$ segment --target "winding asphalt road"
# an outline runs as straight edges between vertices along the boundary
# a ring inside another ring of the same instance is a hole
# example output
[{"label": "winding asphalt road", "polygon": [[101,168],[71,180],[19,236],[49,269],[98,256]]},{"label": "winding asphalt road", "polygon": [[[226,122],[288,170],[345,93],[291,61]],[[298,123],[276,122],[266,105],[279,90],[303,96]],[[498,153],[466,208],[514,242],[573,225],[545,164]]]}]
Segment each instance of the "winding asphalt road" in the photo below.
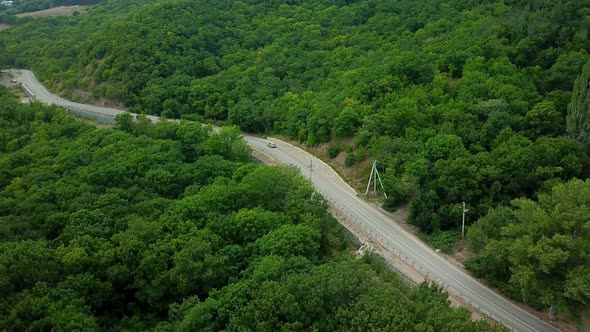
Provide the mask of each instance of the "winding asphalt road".
[{"label": "winding asphalt road", "polygon": [[[514,331],[534,331],[551,332],[559,330],[522,309],[491,290],[445,259],[408,232],[380,210],[358,197],[356,192],[328,165],[306,152],[288,143],[275,139],[276,148],[267,147],[268,140],[244,134],[245,140],[253,149],[272,156],[279,163],[296,165],[304,175],[310,177],[317,191],[339,209],[345,212],[375,237],[382,245],[395,251],[417,266],[421,272],[428,275],[431,280],[443,285],[456,296],[460,297],[473,306]],[[89,116],[96,120],[112,124],[115,116],[125,111],[76,103],[61,98],[47,91],[36,79],[33,73],[27,70],[12,70],[12,74],[21,82],[25,91],[38,101],[49,104],[57,104],[67,108],[73,113],[84,116]],[[149,116],[155,122],[159,121],[159,117]]]}]

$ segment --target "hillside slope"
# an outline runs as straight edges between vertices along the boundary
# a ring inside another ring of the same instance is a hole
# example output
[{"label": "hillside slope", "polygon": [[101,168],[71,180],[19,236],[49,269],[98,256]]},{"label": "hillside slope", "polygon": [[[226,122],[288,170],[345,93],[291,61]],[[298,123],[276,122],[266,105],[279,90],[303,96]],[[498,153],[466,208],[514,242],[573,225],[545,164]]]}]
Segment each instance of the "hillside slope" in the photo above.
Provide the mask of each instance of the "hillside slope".
[{"label": "hillside slope", "polygon": [[[132,111],[191,119],[205,119],[239,125],[244,131],[280,133],[310,145],[331,141],[333,154],[345,153],[348,166],[370,156],[379,161],[390,208],[410,200],[410,220],[426,234],[458,230],[462,219],[461,201],[467,202],[469,224],[486,215],[489,210],[521,197],[534,200],[551,192],[554,186],[576,178],[587,179],[589,172],[587,146],[566,134],[566,118],[575,80],[589,57],[590,0],[524,1],[491,0],[481,1],[400,0],[329,1],[197,1],[163,1],[134,8],[127,14],[121,14],[122,1],[111,1],[95,7],[87,16],[44,20],[18,26],[0,35],[1,65],[33,68],[41,78],[66,95],[89,89],[96,98],[105,97],[125,102]],[[510,283],[517,295],[524,287],[508,269],[501,284]],[[588,300],[589,294],[566,303],[574,308]],[[554,301],[549,299],[538,305],[550,307]],[[564,283],[556,285],[564,295]]]}]

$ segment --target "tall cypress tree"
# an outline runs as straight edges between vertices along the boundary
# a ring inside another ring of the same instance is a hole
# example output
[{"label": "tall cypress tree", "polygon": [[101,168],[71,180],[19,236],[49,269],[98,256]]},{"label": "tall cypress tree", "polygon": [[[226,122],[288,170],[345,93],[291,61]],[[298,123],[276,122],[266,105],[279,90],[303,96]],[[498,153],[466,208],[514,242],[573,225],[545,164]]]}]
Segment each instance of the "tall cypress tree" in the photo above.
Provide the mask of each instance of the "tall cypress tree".
[{"label": "tall cypress tree", "polygon": [[571,102],[568,106],[567,125],[568,130],[572,136],[587,146],[590,146],[590,60],[583,67],[582,72],[575,81]]}]

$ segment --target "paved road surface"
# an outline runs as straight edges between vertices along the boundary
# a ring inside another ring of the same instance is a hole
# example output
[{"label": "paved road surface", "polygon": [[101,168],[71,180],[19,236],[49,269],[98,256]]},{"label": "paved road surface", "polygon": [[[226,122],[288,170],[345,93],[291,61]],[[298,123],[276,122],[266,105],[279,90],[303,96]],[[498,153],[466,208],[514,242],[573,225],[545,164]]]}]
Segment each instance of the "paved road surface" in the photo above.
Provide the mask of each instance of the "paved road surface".
[{"label": "paved road surface", "polygon": [[[396,223],[378,209],[359,198],[354,190],[346,183],[326,164],[303,150],[277,139],[272,140],[277,145],[276,149],[267,147],[267,140],[245,134],[245,140],[254,149],[270,155],[280,162],[297,166],[305,176],[310,176],[310,163],[313,159],[311,171],[312,182],[316,189],[330,201],[358,221],[367,230],[376,236],[384,246],[394,250],[428,274],[429,278],[444,286],[450,291],[514,331],[559,331],[559,330],[525,311],[492,291],[446,260]],[[59,104],[78,114],[89,115],[98,120],[102,119],[111,124],[114,116],[124,111],[76,103],[60,98],[47,91],[36,79],[32,72],[24,70],[13,70],[13,74],[22,82],[24,88],[38,100],[45,103]],[[153,121],[160,121],[157,117],[149,116]]]},{"label": "paved road surface", "polygon": [[[28,96],[34,99],[45,103],[54,104],[68,108],[73,113],[91,118],[100,122],[114,124],[114,117],[119,114],[126,112],[122,110],[77,103],[61,98],[47,91],[44,86],[39,83],[33,73],[27,70],[12,70],[11,72],[18,82],[22,83],[23,89]],[[154,116],[148,116],[151,120],[155,122],[159,121],[159,118]]]}]

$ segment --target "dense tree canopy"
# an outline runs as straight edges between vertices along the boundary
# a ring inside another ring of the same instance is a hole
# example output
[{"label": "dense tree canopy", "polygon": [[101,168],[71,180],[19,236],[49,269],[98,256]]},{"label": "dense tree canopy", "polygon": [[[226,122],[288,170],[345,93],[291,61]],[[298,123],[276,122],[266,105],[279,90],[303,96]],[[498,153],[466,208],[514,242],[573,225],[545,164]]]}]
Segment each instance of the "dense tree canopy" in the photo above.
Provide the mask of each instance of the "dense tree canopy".
[{"label": "dense tree canopy", "polygon": [[[392,2],[379,0],[349,1],[161,1],[143,6],[114,0],[92,8],[90,15],[24,23],[0,35],[1,63],[6,66],[29,67],[67,96],[76,89],[90,90],[94,96],[121,100],[138,113],[160,114],[167,117],[224,121],[247,131],[281,133],[312,145],[355,136],[354,146],[348,147],[347,166],[365,157],[365,151],[380,162],[390,198],[387,207],[413,198],[411,220],[425,232],[454,229],[460,221],[460,203],[466,200],[470,211],[468,222],[474,221],[491,207],[521,196],[534,198],[539,191],[547,191],[553,184],[577,177],[586,178],[588,159],[582,145],[565,136],[567,108],[576,77],[588,59],[589,41],[586,32],[590,27],[588,0],[562,1],[473,1],[405,0]],[[576,93],[573,114],[579,114],[583,95]]]},{"label": "dense tree canopy", "polygon": [[572,310],[587,309],[590,302],[590,223],[590,181],[573,180],[566,183],[555,186],[551,192],[539,196],[539,200],[517,199],[512,202],[512,208],[502,207],[491,210],[469,229],[470,245],[479,255],[466,264],[474,273],[507,290],[512,296],[532,305],[546,307],[558,307]]},{"label": "dense tree canopy", "polygon": [[[12,18],[13,27],[0,33],[0,65],[31,68],[56,91],[68,97],[86,100],[106,98],[126,104],[132,111],[182,119],[225,123],[250,132],[282,134],[309,145],[329,143],[333,157],[345,149],[347,167],[369,156],[379,161],[389,208],[410,201],[410,221],[427,233],[456,230],[461,222],[461,201],[468,204],[467,224],[477,221],[470,233],[470,243],[482,253],[469,266],[519,299],[540,306],[576,308],[587,302],[582,286],[584,269],[567,258],[574,245],[562,239],[560,230],[548,230],[544,240],[523,232],[503,237],[508,220],[518,220],[533,231],[545,221],[519,220],[518,210],[528,211],[557,191],[578,188],[567,181],[589,178],[588,139],[588,108],[590,0],[519,1],[497,0],[399,0],[322,0],[134,1],[112,0],[92,7],[88,15],[34,20]],[[197,281],[203,285],[186,304],[179,304],[174,313],[185,329],[234,327],[224,300],[244,291],[238,286],[222,290],[211,300],[204,295],[221,285],[210,282],[253,266],[240,266],[228,272],[223,266],[237,257],[305,257],[313,266],[325,250],[317,231],[300,226],[311,220],[287,220],[277,213],[295,214],[296,204],[284,210],[283,203],[291,201],[282,170],[240,166],[248,157],[236,127],[215,134],[194,123],[150,125],[145,116],[133,122],[130,116],[119,118],[119,132],[83,135],[75,124],[36,135],[17,125],[18,135],[0,134],[0,151],[17,151],[1,161],[0,183],[10,195],[0,201],[0,210],[10,215],[0,234],[25,240],[73,241],[87,224],[113,223],[108,227],[90,227],[92,236],[114,237],[108,230],[128,230],[111,219],[119,201],[137,205],[136,198],[149,201],[130,211],[150,220],[141,211],[158,211],[156,219],[177,220],[179,215],[200,225],[196,234],[186,232],[175,247],[162,249],[171,254],[183,251],[181,257],[199,257],[190,243],[206,253],[222,251],[226,258],[193,268],[213,274]],[[182,279],[190,264],[176,268],[174,257],[158,268],[147,265],[133,289],[143,305],[155,303],[158,296],[176,297],[187,294],[186,286],[171,290],[161,285]],[[285,276],[247,294],[261,307],[278,300],[272,295],[279,292],[292,310],[306,310],[291,289],[294,278]],[[29,144],[42,138],[77,137],[101,149],[94,152],[76,145],[63,152],[55,142],[39,151],[27,151]],[[313,328],[318,321],[294,321],[279,308],[280,322],[275,315],[248,329]],[[96,185],[111,189],[100,193],[104,211],[82,204]],[[134,273],[121,268],[115,279],[99,278],[118,287]],[[25,172],[29,164],[46,160],[42,174],[29,175]],[[245,322],[248,300],[232,308]],[[146,226],[128,235],[130,239],[141,234],[160,231]],[[79,205],[73,216],[63,211],[68,201]],[[498,258],[508,247],[523,257]],[[154,282],[150,271],[172,271]],[[53,274],[39,276],[48,285],[58,279]],[[557,254],[535,255],[546,248],[558,248]],[[214,324],[198,320],[207,315],[221,320]],[[47,210],[60,212],[49,218],[37,218]],[[242,191],[250,193],[255,204],[249,206]],[[233,219],[232,227],[212,220]],[[118,186],[129,188],[134,195],[123,195]],[[48,161],[58,150],[59,164]],[[292,271],[307,276],[313,268]],[[75,171],[76,181],[61,176]],[[199,318],[188,315],[194,306]],[[519,198],[511,209],[502,207]],[[135,147],[138,152],[128,153],[127,146]],[[224,246],[227,240],[241,248]],[[131,142],[115,144],[126,136]],[[209,241],[188,241],[191,236]],[[552,273],[559,266],[566,274]],[[243,229],[253,232],[242,239]],[[141,179],[127,172],[141,172]],[[36,256],[45,250],[30,250]]]},{"label": "dense tree canopy", "polygon": [[117,129],[98,129],[75,120],[58,109],[37,104],[21,105],[0,88],[0,295],[0,331],[94,331],[98,330],[135,331],[212,331],[216,330],[269,331],[285,330],[354,331],[370,326],[373,330],[422,331],[501,331],[485,322],[472,322],[468,310],[449,307],[446,294],[434,286],[422,285],[409,289],[370,258],[358,261],[347,252],[347,244],[336,223],[327,212],[326,205],[295,168],[262,166],[248,162],[248,150],[235,128],[226,128],[214,134],[210,128],[189,122],[150,124],[144,116],[130,123],[128,114],[118,117]]},{"label": "dense tree canopy", "polygon": [[568,106],[567,125],[571,135],[586,145],[586,147],[590,147],[590,67],[590,61],[585,64],[579,77],[576,79],[571,102]]}]

